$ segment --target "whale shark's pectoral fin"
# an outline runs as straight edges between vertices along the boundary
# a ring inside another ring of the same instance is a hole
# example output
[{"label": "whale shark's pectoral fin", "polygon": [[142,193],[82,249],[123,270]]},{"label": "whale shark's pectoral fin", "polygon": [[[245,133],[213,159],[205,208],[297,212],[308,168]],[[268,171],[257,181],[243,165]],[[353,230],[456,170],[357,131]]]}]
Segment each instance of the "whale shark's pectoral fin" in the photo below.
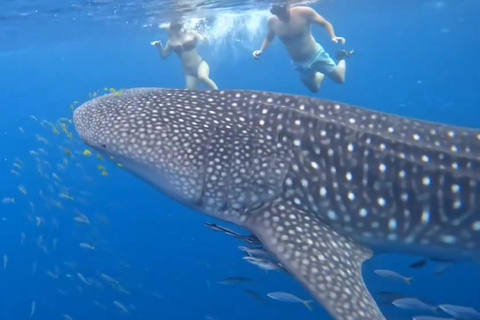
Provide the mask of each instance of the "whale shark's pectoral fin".
[{"label": "whale shark's pectoral fin", "polygon": [[268,207],[257,211],[248,218],[246,227],[258,237],[269,251],[274,254],[283,266],[301,282],[305,285],[318,302],[323,305],[334,318],[340,320],[378,320],[385,319],[365,285],[361,271],[362,263],[373,255],[371,251],[356,244],[351,240],[340,235],[314,215],[296,209],[286,204],[273,204]]}]

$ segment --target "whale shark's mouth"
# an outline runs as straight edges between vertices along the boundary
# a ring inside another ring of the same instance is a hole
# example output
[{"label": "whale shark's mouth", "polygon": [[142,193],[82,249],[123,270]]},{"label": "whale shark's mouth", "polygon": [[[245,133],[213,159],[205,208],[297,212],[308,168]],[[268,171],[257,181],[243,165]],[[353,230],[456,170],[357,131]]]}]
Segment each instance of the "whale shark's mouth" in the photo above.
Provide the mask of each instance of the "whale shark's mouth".
[{"label": "whale shark's mouth", "polygon": [[102,146],[95,145],[92,143],[86,138],[81,138],[81,139],[85,145],[102,153],[102,152],[105,153],[106,149],[106,145],[100,145]]}]

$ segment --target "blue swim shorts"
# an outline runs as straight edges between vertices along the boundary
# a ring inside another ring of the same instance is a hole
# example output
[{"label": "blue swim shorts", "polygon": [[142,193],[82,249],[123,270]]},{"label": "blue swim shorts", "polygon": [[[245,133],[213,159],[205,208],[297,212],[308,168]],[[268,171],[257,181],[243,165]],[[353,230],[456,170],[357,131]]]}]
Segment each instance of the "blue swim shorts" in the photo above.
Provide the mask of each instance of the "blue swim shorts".
[{"label": "blue swim shorts", "polygon": [[310,60],[303,62],[296,62],[292,61],[294,68],[299,74],[302,79],[307,78],[314,77],[315,73],[319,72],[328,76],[333,72],[336,66],[335,62],[333,60],[320,44],[317,43],[318,50],[314,56]]}]

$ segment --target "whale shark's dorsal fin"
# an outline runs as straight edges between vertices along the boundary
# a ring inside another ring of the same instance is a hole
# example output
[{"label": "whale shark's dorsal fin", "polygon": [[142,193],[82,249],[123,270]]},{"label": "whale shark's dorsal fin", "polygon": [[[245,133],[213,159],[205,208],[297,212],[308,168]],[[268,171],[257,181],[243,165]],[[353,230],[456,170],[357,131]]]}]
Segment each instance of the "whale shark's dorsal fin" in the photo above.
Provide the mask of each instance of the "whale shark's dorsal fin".
[{"label": "whale shark's dorsal fin", "polygon": [[337,233],[315,216],[299,210],[288,204],[281,201],[256,211],[247,221],[247,226],[262,242],[267,249],[272,252],[287,270],[306,286],[311,293],[328,311],[336,320],[378,320],[385,319],[365,285],[361,271],[362,263],[373,255],[371,251],[358,245]]}]

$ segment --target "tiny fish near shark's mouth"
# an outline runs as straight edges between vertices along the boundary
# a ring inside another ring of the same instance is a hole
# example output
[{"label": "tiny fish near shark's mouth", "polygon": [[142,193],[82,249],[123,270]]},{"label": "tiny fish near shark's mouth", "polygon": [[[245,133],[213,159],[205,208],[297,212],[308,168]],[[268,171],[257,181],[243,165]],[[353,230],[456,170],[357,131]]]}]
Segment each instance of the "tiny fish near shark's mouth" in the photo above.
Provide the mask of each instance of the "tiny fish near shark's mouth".
[{"label": "tiny fish near shark's mouth", "polygon": [[362,263],[372,255],[372,248],[378,244],[393,252],[428,256],[433,255],[455,259],[471,258],[480,253],[480,131],[420,121],[377,112],[340,103],[304,97],[264,92],[240,91],[202,91],[145,88],[125,90],[119,95],[108,95],[89,101],[74,111],[74,123],[80,137],[90,145],[109,154],[118,155],[129,164],[126,169],[182,203],[204,213],[249,229],[291,274],[307,288],[336,320],[380,320],[385,318],[366,287],[362,275]]}]

